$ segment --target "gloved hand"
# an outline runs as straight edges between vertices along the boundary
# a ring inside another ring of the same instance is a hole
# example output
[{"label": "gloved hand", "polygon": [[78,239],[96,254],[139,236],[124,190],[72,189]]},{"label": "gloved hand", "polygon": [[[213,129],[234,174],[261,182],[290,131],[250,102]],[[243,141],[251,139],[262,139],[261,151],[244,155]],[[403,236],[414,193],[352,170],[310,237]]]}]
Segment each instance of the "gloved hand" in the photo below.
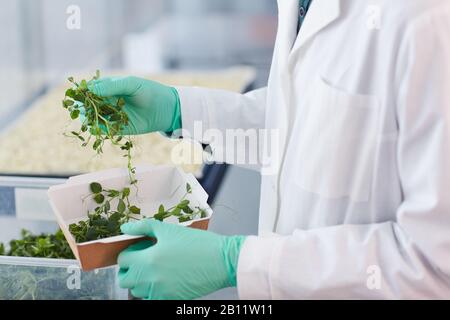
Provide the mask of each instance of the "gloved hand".
[{"label": "gloved hand", "polygon": [[192,299],[204,296],[225,287],[236,286],[236,271],[240,249],[246,237],[242,236],[222,236],[214,233],[162,222],[151,219],[145,219],[137,222],[133,222],[122,225],[121,229],[123,233],[131,235],[146,235],[157,239],[156,245],[149,241],[143,241],[129,247],[118,256],[118,263],[120,267],[118,276],[120,287],[131,289],[131,293],[134,297],[149,299]]},{"label": "gloved hand", "polygon": [[123,134],[128,135],[135,135],[158,131],[169,133],[181,128],[181,121],[180,100],[176,89],[153,81],[134,77],[118,77],[114,78],[102,78],[98,80],[91,81],[88,85],[89,89],[98,96],[114,99],[116,102],[118,97],[123,97],[126,103],[124,109],[129,118],[129,125],[123,129]]}]

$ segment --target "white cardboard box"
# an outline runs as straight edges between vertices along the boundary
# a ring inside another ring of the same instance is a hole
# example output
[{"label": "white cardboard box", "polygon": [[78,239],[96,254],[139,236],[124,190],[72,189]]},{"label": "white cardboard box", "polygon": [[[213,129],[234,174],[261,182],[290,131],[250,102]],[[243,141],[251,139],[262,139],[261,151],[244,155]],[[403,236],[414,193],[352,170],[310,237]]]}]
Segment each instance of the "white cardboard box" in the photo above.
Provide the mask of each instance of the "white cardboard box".
[{"label": "white cardboard box", "polygon": [[[71,177],[66,183],[50,187],[48,191],[51,206],[58,222],[83,270],[90,270],[116,264],[118,254],[128,246],[143,239],[144,237],[123,235],[82,243],[77,243],[69,230],[69,224],[87,219],[87,213],[99,205],[91,199],[89,185],[93,182],[99,182],[105,188],[120,190],[129,185],[129,178],[127,169],[111,169],[103,171]],[[199,207],[206,210],[208,217],[182,223],[180,225],[207,230],[212,211],[207,202],[208,195],[192,174],[187,174],[177,167],[171,166],[157,166],[143,165],[136,167],[137,188],[131,187],[130,202],[141,208],[141,214],[145,217],[150,217],[157,212],[159,205],[162,204],[167,207],[177,204],[186,192],[186,183],[190,184],[192,188],[192,193],[187,195],[192,207]],[[176,219],[169,218],[165,222],[178,223]]]}]

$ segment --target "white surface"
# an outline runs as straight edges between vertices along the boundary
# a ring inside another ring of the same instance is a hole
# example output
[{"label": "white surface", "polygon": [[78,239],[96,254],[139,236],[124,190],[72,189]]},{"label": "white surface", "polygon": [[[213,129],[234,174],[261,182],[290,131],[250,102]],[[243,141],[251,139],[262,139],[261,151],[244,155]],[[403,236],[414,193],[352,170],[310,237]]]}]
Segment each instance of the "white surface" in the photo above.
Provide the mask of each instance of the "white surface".
[{"label": "white surface", "polygon": [[56,222],[45,221],[29,220],[20,220],[15,217],[4,216],[0,216],[0,242],[7,244],[10,240],[15,239],[19,239],[21,235],[21,229],[26,229],[33,233],[53,233],[57,231],[58,227]]},{"label": "white surface", "polygon": [[40,220],[43,221],[56,221],[48,201],[46,189],[26,188],[15,188],[15,199],[16,215],[18,219]]},{"label": "white surface", "polygon": [[164,63],[164,57],[162,48],[164,45],[164,34],[163,32],[164,24],[157,23],[155,26],[143,33],[132,34],[128,34],[124,37],[123,44],[123,67],[130,72],[159,72],[163,71]]}]

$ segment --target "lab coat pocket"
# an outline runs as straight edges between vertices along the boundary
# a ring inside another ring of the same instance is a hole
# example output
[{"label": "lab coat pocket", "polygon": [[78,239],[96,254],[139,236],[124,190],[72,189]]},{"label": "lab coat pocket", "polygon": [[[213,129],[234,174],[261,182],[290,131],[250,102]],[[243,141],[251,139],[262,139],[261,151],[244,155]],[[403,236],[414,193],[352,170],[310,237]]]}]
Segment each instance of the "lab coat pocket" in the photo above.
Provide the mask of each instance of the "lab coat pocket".
[{"label": "lab coat pocket", "polygon": [[306,98],[304,106],[301,111],[299,132],[300,132],[297,157],[298,161],[296,180],[299,186],[306,191],[313,193],[325,198],[334,199],[346,198],[356,202],[369,201],[374,165],[379,108],[379,103],[376,97],[366,95],[350,94],[329,84],[324,79],[319,78],[313,87],[313,91]]}]

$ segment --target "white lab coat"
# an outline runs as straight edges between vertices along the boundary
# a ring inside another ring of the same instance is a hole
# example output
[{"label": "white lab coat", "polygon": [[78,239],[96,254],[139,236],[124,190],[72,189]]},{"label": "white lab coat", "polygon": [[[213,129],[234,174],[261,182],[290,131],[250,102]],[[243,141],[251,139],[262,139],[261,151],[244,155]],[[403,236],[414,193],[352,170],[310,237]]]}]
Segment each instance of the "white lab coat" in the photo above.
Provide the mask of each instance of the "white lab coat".
[{"label": "white lab coat", "polygon": [[[450,0],[314,0],[298,36],[296,32],[298,0],[279,0],[279,28],[268,87],[245,95],[200,88],[179,88],[183,127],[192,132],[194,120],[203,120],[203,130],[210,128],[276,128],[280,130],[281,156],[279,170],[262,176],[259,235],[246,239],[239,258],[237,276],[239,296],[244,299],[290,299],[341,298],[349,299],[396,298],[450,298]],[[198,132],[194,139],[205,140]]]}]

